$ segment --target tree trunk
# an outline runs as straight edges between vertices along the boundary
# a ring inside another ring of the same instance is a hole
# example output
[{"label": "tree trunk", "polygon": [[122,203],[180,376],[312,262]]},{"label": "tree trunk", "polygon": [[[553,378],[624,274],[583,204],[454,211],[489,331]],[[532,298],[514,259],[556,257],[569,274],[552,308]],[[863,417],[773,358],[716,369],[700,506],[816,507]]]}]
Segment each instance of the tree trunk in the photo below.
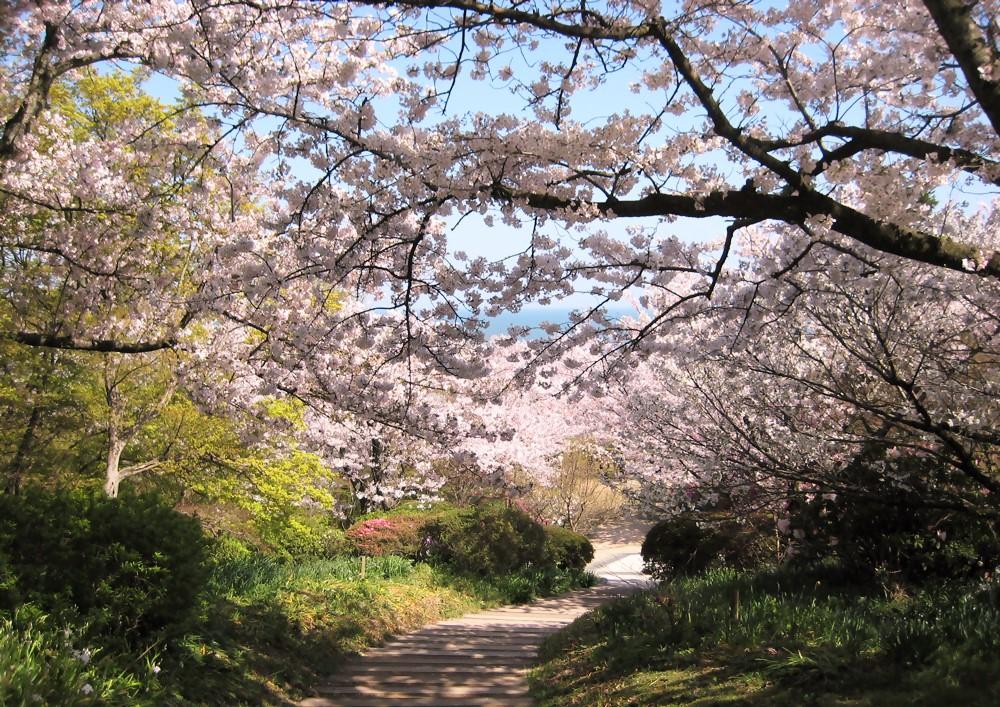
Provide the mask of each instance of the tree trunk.
[{"label": "tree trunk", "polygon": [[122,478],[120,467],[121,456],[124,450],[125,442],[119,439],[117,434],[113,431],[109,431],[109,440],[105,479],[104,490],[107,495],[112,498],[116,498],[118,494],[120,485]]},{"label": "tree trunk", "polygon": [[49,382],[55,363],[55,354],[46,357],[47,368],[43,369],[40,381],[30,389],[30,394],[34,401],[26,428],[19,442],[14,458],[9,466],[5,482],[5,493],[12,495],[17,495],[21,488],[25,468],[34,445],[36,432],[44,411],[39,399],[40,392],[45,390]]},{"label": "tree trunk", "polygon": [[19,443],[14,457],[9,467],[5,483],[5,492],[10,495],[15,495],[19,493],[23,476],[23,469],[34,441],[35,431],[41,418],[41,406],[34,404],[26,428]]}]

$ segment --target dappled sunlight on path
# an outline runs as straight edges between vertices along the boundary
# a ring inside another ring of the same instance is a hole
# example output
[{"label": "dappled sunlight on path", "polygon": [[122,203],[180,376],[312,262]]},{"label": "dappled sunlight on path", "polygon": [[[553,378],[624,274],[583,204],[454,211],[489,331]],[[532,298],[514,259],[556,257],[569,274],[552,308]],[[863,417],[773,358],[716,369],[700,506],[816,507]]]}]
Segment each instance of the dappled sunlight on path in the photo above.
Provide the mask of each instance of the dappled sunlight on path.
[{"label": "dappled sunlight on path", "polygon": [[301,707],[371,707],[387,705],[438,707],[485,705],[511,707],[532,705],[525,676],[543,639],[595,607],[646,585],[648,578],[641,575],[641,560],[637,553],[647,525],[631,522],[603,528],[595,534],[595,560],[587,567],[603,580],[598,586],[527,604],[503,607],[433,624],[365,652],[344,664],[338,673],[317,689],[318,695],[300,703]]}]

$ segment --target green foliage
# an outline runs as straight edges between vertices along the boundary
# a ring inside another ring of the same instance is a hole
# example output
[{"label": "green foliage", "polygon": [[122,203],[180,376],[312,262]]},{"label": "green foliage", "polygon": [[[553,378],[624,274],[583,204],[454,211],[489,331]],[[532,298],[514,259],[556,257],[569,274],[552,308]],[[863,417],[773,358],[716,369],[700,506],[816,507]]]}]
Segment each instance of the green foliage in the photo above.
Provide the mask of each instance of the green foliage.
[{"label": "green foliage", "polygon": [[445,513],[430,526],[431,548],[432,557],[448,563],[460,571],[489,576],[498,576],[546,566],[546,537],[543,527],[522,511],[499,504],[485,504],[478,507]]},{"label": "green foliage", "polygon": [[211,544],[209,558],[213,566],[232,561],[239,561],[244,560],[255,555],[255,549],[246,542],[227,533],[224,533],[213,539]]},{"label": "green foliage", "polygon": [[0,703],[6,707],[33,707],[37,705],[56,707],[83,707],[87,705],[138,705],[153,704],[150,694],[157,688],[151,665],[137,675],[120,669],[111,662],[105,661],[99,650],[75,647],[73,632],[54,627],[50,618],[22,608],[10,618],[0,617]]},{"label": "green foliage", "polygon": [[429,522],[448,514],[457,512],[460,508],[453,504],[441,501],[431,503],[427,503],[410,500],[404,500],[391,509],[372,512],[355,517],[353,522],[357,522],[374,518],[393,518],[401,516],[411,518],[422,518]]},{"label": "green foliage", "polygon": [[517,572],[494,577],[490,580],[505,598],[505,603],[527,603],[537,598],[557,595],[577,588],[595,586],[597,579],[594,575],[572,568],[565,569],[553,566],[523,569]]},{"label": "green foliage", "polygon": [[843,584],[844,574],[824,568],[814,571],[788,569],[751,572],[720,568],[690,577],[678,577],[658,588],[603,606],[542,646],[543,666],[536,676],[538,692],[556,704],[668,704],[691,701],[792,705],[807,703],[876,705],[933,704],[996,704],[1000,689],[994,678],[1000,667],[1000,590],[994,586],[952,584],[930,587],[912,595],[887,595],[878,586]]},{"label": "green foliage", "polygon": [[755,566],[761,562],[764,554],[762,536],[751,526],[729,521],[698,520],[692,514],[668,518],[659,522],[648,531],[641,548],[645,571],[658,579],[665,579],[676,575],[695,574],[713,566],[721,565],[739,567]]},{"label": "green foliage", "polygon": [[[209,583],[210,594],[221,596],[257,597],[276,593],[281,589],[305,580],[318,581],[332,580],[343,581],[358,581],[362,580],[361,567],[361,558],[347,557],[332,559],[306,559],[291,561],[260,554],[252,554],[244,557],[218,561],[213,569]],[[369,558],[365,563],[365,580],[389,580],[405,578],[414,572],[414,563],[406,558],[391,556]]]},{"label": "green foliage", "polygon": [[322,557],[333,558],[349,555],[354,551],[354,546],[352,542],[345,531],[335,527],[329,527],[324,530],[323,541],[324,545],[323,550]]},{"label": "green foliage", "polygon": [[[90,469],[102,455],[101,438],[86,433],[93,420],[87,414],[89,404],[85,397],[95,390],[92,372],[88,370],[82,357],[74,353],[53,350],[43,352],[2,340],[0,344],[0,469],[5,475],[0,484],[12,489],[31,482],[59,483]],[[7,317],[3,314],[4,304],[0,299],[0,325],[7,326]]]},{"label": "green foliage", "polygon": [[703,570],[716,561],[719,547],[718,538],[690,516],[682,516],[661,521],[650,529],[644,539],[641,549],[645,570],[658,580],[679,574],[693,574]]},{"label": "green foliage", "polygon": [[96,492],[78,491],[48,492],[30,488],[21,496],[0,496],[0,560],[3,564],[0,609],[10,610],[28,601],[49,612],[70,618],[79,617],[89,626],[89,633],[139,644],[171,626],[181,625],[197,606],[196,599],[208,575],[205,560],[206,541],[196,520],[177,513],[153,496],[130,496],[112,500]]},{"label": "green foliage", "polygon": [[170,130],[168,107],[142,90],[141,83],[146,77],[142,72],[125,73],[121,71],[101,73],[91,69],[87,69],[80,72],[73,82],[60,83],[53,87],[52,104],[74,129],[74,139],[81,141],[91,138],[112,139],[121,127],[139,122],[149,124],[168,121],[166,125],[161,125],[160,130]]},{"label": "green foliage", "polygon": [[810,493],[793,502],[789,511],[790,530],[798,537],[794,542],[796,562],[814,562],[834,558],[846,572],[861,580],[877,577],[915,583],[937,578],[968,578],[994,572],[1000,565],[1000,542],[995,519],[969,515],[932,503],[940,489],[928,489],[926,479],[935,476],[926,470],[928,460],[911,459],[896,462],[898,472],[917,465],[925,472],[910,475],[908,485],[893,490],[890,497],[885,496],[883,476],[859,462],[843,472],[850,485],[863,491],[859,494]]},{"label": "green foliage", "polygon": [[260,539],[270,550],[278,555],[289,558],[324,557],[333,557],[350,551],[351,545],[344,532],[330,524],[332,519],[329,513],[307,511],[290,504],[271,515],[266,515],[254,518],[254,524]]},{"label": "green foliage", "polygon": [[547,559],[559,569],[582,571],[594,556],[594,549],[592,544],[585,536],[563,527],[551,525],[544,527],[545,535],[545,548]]},{"label": "green foliage", "polygon": [[[202,413],[188,401],[180,401],[164,412],[164,426],[185,429],[184,437],[174,445],[176,459],[170,466],[170,471],[192,494],[202,499],[201,508],[193,507],[192,511],[203,516],[212,516],[210,524],[216,532],[251,532],[255,540],[270,550],[287,557],[332,556],[346,551],[346,544],[335,528],[333,514],[339,478],[319,457],[296,448],[293,440],[285,439],[282,450],[266,447],[248,448],[241,440],[236,421]],[[268,405],[268,412],[277,415],[274,425],[296,424],[293,414],[295,407]],[[243,511],[236,518],[219,511],[218,506]]]}]

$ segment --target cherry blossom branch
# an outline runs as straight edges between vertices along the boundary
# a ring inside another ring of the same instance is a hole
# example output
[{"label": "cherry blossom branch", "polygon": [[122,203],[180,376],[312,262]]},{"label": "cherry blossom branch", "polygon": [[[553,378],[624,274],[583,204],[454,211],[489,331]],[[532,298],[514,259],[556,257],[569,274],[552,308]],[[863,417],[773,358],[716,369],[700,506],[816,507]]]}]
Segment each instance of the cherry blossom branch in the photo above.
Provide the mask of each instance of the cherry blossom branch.
[{"label": "cherry blossom branch", "polygon": [[810,217],[824,215],[832,217],[832,229],[879,251],[966,273],[971,272],[996,278],[1000,277],[1000,256],[994,255],[984,263],[981,253],[975,248],[947,238],[916,232],[894,223],[880,221],[815,191],[800,195],[784,194],[764,194],[751,190],[715,191],[703,196],[655,193],[636,199],[611,199],[595,202],[536,193],[516,192],[503,186],[495,186],[492,193],[496,199],[512,203],[522,202],[533,208],[585,213],[590,208],[602,215],[634,218],[664,216],[681,216],[695,218],[722,216],[755,222],[775,220],[795,225],[804,224]]},{"label": "cherry blossom branch", "polygon": [[972,15],[977,3],[966,0],[924,0],[924,4],[960,66],[969,86],[991,123],[996,134],[1000,134],[1000,76],[994,75],[1000,63],[1000,52],[984,38]]}]

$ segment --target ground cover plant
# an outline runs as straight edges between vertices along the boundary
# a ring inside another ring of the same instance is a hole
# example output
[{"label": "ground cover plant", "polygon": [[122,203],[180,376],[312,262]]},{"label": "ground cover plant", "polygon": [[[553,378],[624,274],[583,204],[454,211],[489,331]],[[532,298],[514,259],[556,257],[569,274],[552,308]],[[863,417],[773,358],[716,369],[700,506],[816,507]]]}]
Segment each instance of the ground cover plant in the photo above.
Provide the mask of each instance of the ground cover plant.
[{"label": "ground cover plant", "polygon": [[668,580],[658,587],[609,604],[578,620],[543,646],[541,663],[531,675],[535,692],[544,705],[653,705],[690,704],[801,705],[990,705],[1000,698],[1000,588],[990,583],[958,583],[887,592],[883,585],[845,582],[842,573],[831,569],[740,570],[721,568]]}]

